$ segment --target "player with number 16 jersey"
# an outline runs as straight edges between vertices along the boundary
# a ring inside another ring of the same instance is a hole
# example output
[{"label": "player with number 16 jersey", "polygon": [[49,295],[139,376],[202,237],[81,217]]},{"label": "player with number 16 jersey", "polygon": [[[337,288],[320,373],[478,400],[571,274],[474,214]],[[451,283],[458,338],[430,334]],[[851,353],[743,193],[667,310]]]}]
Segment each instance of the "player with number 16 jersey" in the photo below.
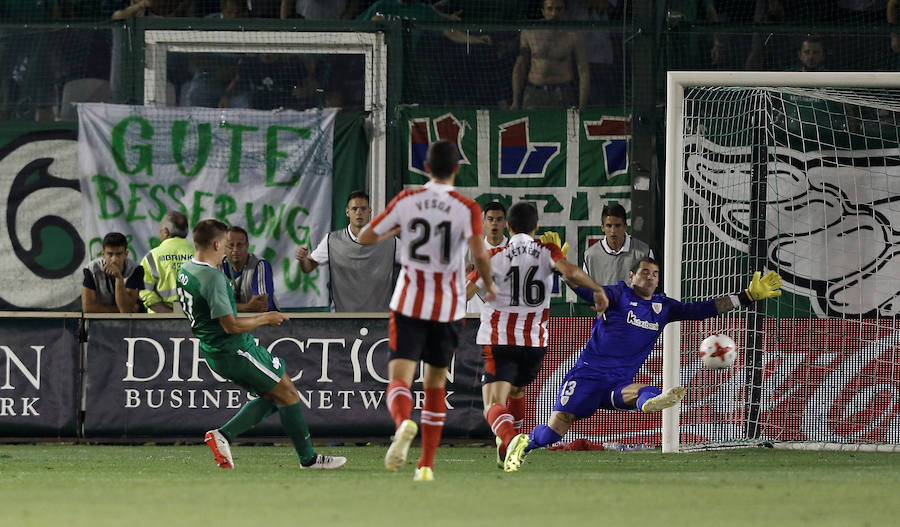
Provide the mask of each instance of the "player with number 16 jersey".
[{"label": "player with number 16 jersey", "polygon": [[[519,202],[510,207],[507,218],[507,225],[512,235],[507,246],[491,250],[490,266],[498,291],[495,299],[486,303],[481,313],[481,322],[475,342],[483,346],[484,367],[481,377],[485,419],[496,436],[497,451],[496,464],[506,471],[515,471],[519,466],[508,463],[508,447],[518,436],[518,441],[527,441],[527,435],[517,433],[521,428],[525,388],[536,378],[546,352],[551,288],[555,271],[560,272],[569,282],[595,291],[598,295],[596,308],[602,310],[602,287],[594,282],[585,272],[567,261],[561,249],[554,243],[545,243],[534,238],[538,224],[538,214],[535,206],[527,202]],[[468,275],[467,295],[475,294],[483,279],[476,270]]]}]

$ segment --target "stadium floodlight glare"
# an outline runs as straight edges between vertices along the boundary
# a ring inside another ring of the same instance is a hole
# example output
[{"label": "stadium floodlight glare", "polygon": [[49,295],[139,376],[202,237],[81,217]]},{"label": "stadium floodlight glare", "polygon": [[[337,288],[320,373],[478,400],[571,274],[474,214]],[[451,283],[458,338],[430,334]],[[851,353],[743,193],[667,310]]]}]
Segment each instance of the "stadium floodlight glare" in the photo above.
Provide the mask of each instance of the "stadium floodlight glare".
[{"label": "stadium floodlight glare", "polygon": [[[668,325],[663,336],[663,390],[680,383],[689,389],[681,405],[663,411],[662,452],[762,444],[800,448],[893,451],[900,448],[900,249],[900,133],[900,73],[692,72],[668,72],[667,86],[664,287],[670,297],[693,302],[745,289],[754,271],[775,270],[784,278],[783,296],[704,321]],[[741,354],[731,369],[704,371],[696,350],[704,337],[719,330],[734,337]]]}]

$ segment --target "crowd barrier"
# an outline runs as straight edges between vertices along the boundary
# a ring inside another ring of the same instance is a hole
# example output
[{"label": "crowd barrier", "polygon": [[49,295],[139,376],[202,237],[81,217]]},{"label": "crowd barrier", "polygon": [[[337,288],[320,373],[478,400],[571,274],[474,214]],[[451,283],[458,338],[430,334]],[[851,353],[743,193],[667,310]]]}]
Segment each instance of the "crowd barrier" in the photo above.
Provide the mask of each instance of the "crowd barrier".
[{"label": "crowd barrier", "polygon": [[[0,438],[34,437],[99,438],[195,437],[227,421],[251,396],[211,371],[204,360],[185,320],[175,315],[120,315],[68,313],[7,313],[0,317]],[[281,327],[261,327],[253,332],[259,343],[285,362],[287,372],[298,388],[312,434],[319,437],[365,437],[390,435],[394,428],[385,404],[388,353],[388,319],[386,315],[315,314],[293,314]],[[489,438],[490,430],[482,417],[480,374],[482,362],[480,349],[474,342],[480,320],[467,318],[449,374],[447,389],[448,410],[444,437]],[[551,319],[551,341],[560,342],[551,351],[547,369],[529,391],[527,423],[531,426],[548,415],[561,363],[574,358],[589,332],[590,319],[555,317]],[[282,435],[276,415],[263,422],[251,434],[255,436]],[[420,377],[413,385],[416,411],[422,407],[424,396]]]},{"label": "crowd barrier", "polygon": [[[136,441],[151,438],[195,438],[229,420],[250,396],[209,369],[185,320],[177,315],[83,315],[79,313],[5,313],[0,316],[0,441],[21,438],[65,438]],[[891,320],[768,319],[764,322],[762,370],[764,374],[759,424],[763,437],[772,439],[887,442],[896,443],[900,428],[899,381],[891,366],[900,362],[897,323]],[[317,437],[365,438],[390,436],[394,428],[386,407],[388,344],[388,319],[385,314],[294,314],[280,327],[260,327],[252,333],[282,361],[298,389],[312,434]],[[719,317],[705,321],[683,322],[681,383],[688,387],[688,396],[682,404],[681,434],[683,441],[719,441],[743,434],[747,410],[746,369],[742,355],[731,369],[716,372],[705,369],[695,352],[697,336],[727,328],[742,351],[747,345],[742,318]],[[475,338],[480,320],[467,317],[448,376],[445,437],[490,440],[491,432],[483,418],[480,379],[482,360]],[[548,351],[536,380],[526,388],[523,425],[526,432],[548,420],[560,384],[590,335],[591,317],[550,317]],[[630,444],[660,445],[661,413],[600,411],[576,423],[563,440],[619,441]],[[662,385],[662,351],[657,345],[634,381],[658,386]],[[272,416],[247,435],[254,437],[283,436],[277,417]],[[418,419],[424,398],[420,376],[414,383],[414,419]]]}]

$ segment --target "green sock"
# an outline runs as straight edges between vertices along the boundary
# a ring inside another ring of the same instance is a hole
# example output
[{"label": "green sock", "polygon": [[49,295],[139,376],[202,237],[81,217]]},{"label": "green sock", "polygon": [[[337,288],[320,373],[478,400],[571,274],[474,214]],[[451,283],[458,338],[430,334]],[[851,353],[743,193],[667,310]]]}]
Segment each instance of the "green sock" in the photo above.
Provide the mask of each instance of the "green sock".
[{"label": "green sock", "polygon": [[309,430],[304,418],[301,408],[301,402],[288,406],[277,406],[282,424],[296,451],[302,463],[308,463],[314,459],[316,455],[310,440]]},{"label": "green sock", "polygon": [[218,429],[230,441],[244,433],[252,428],[264,419],[276,411],[276,406],[274,402],[259,398],[245,404],[234,417]]}]

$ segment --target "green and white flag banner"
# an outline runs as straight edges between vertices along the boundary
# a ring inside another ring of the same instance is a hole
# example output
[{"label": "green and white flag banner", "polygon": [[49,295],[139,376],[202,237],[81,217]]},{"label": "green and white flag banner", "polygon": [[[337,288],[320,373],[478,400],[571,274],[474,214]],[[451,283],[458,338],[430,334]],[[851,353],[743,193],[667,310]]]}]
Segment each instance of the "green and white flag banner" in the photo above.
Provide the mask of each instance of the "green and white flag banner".
[{"label": "green and white flag banner", "polygon": [[322,267],[305,276],[292,256],[298,246],[309,246],[324,238],[331,226],[333,169],[333,138],[336,109],[274,112],[240,109],[178,108],[98,104],[80,104],[78,146],[84,235],[91,258],[101,253],[100,241],[107,232],[121,232],[129,238],[131,256],[137,260],[158,244],[159,222],[166,210],[179,210],[187,215],[191,226],[201,219],[213,217],[248,230],[252,252],[272,263],[276,295],[282,308],[319,307],[328,306],[327,271]]}]

